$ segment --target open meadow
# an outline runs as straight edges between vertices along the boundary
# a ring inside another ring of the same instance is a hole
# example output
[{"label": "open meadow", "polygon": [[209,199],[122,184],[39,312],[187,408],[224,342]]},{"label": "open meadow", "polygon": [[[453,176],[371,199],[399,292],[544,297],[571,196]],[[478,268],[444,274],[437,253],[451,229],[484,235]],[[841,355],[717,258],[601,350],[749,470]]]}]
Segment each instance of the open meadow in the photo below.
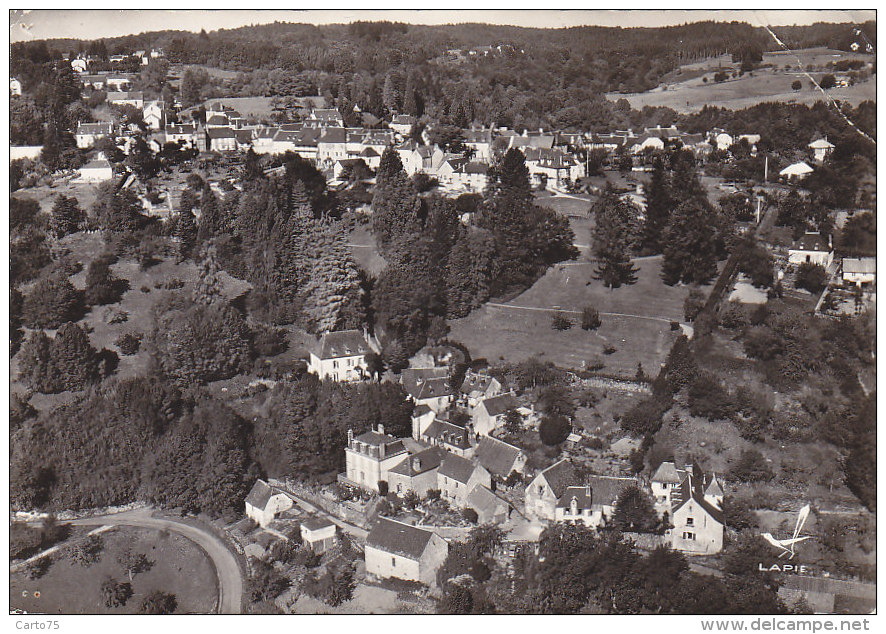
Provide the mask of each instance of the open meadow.
[{"label": "open meadow", "polygon": [[[730,72],[739,66],[726,55],[684,66],[663,78],[662,85],[650,91],[630,94],[611,93],[606,96],[613,101],[623,98],[629,102],[632,108],[641,109],[646,106],[668,107],[682,113],[696,112],[706,105],[737,110],[753,106],[764,101],[775,101],[810,105],[826,98],[821,92],[812,86],[808,77],[798,69],[798,58],[805,69],[811,66],[824,68],[829,62],[844,59],[868,59],[872,56],[819,48],[805,50],[794,53],[772,52],[764,54],[763,66],[771,64],[772,68],[760,68],[742,76],[719,83],[714,82],[713,75],[720,70]],[[849,87],[838,87],[828,91],[831,97],[855,105],[866,100],[876,100],[876,80],[870,79]],[[794,91],[791,86],[797,78],[801,81],[802,89]],[[818,80],[827,71],[817,70],[810,73]],[[785,70],[785,65],[790,65],[792,70]]]},{"label": "open meadow", "polygon": [[[88,567],[80,566],[64,553],[53,556],[53,562],[47,573],[39,579],[30,580],[24,572],[10,574],[10,606],[31,613],[54,614],[137,614],[141,601],[154,590],[174,594],[178,604],[175,614],[210,613],[215,609],[218,593],[217,576],[213,564],[199,547],[182,536],[167,532],[133,527],[118,528],[100,534],[104,545],[99,561]],[[128,546],[136,553],[144,553],[153,564],[148,571],[134,575],[131,583],[134,594],[123,607],[109,608],[104,605],[101,590],[102,581],[109,576],[119,581],[130,582],[117,558]]]}]

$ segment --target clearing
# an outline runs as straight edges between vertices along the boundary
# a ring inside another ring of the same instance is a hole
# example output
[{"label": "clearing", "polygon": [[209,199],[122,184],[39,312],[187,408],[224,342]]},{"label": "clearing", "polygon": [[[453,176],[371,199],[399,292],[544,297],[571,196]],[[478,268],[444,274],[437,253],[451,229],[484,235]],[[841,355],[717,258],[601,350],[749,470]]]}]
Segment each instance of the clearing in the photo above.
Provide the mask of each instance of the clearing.
[{"label": "clearing", "polygon": [[[647,374],[656,374],[679,331],[671,331],[670,321],[683,321],[683,303],[690,289],[684,286],[668,287],[660,280],[661,256],[634,259],[638,270],[636,284],[612,290],[593,278],[594,263],[584,261],[563,263],[553,267],[529,289],[507,303],[490,302],[464,318],[450,321],[451,338],[468,346],[474,357],[485,357],[492,363],[501,360],[515,362],[537,355],[563,368],[580,368],[592,362],[605,364],[601,372],[631,378],[635,376],[639,361]],[[602,326],[594,332],[580,329],[580,311],[589,304],[601,312]],[[556,312],[564,312],[576,324],[566,332],[551,329],[551,319]]]},{"label": "clearing", "polygon": [[[713,82],[713,75],[721,69],[730,73],[739,67],[726,55],[684,66],[663,78],[662,85],[648,92],[627,94],[610,93],[606,96],[613,101],[625,98],[635,110],[646,106],[669,107],[681,113],[695,112],[708,105],[736,110],[750,107],[765,101],[811,104],[825,99],[821,92],[812,86],[808,77],[798,69],[798,57],[804,69],[817,68],[809,73],[818,80],[827,72],[834,72],[826,67],[832,61],[847,59],[873,60],[873,56],[821,48],[787,52],[765,52],[762,64],[773,66],[755,70],[742,76],[719,83]],[[832,98],[850,103],[854,106],[865,100],[876,101],[876,80],[870,79],[847,87],[835,88],[828,91]],[[798,78],[803,87],[795,92],[790,85]],[[785,70],[785,65],[790,65],[791,70]]]},{"label": "clearing", "polygon": [[[209,613],[215,609],[218,591],[217,578],[214,566],[202,550],[184,537],[169,532],[139,528],[118,528],[102,533],[104,548],[98,562],[86,568],[74,563],[64,553],[55,557],[48,573],[36,580],[30,580],[22,571],[10,575],[10,607],[31,613],[54,614],[136,614],[143,598],[154,590],[174,594],[178,604],[176,614]],[[101,583],[108,576],[128,583],[128,577],[116,559],[128,544],[154,562],[149,571],[135,575],[131,581],[134,594],[123,607],[109,608],[104,605],[101,593]],[[39,597],[34,596],[35,591],[39,592]]]}]

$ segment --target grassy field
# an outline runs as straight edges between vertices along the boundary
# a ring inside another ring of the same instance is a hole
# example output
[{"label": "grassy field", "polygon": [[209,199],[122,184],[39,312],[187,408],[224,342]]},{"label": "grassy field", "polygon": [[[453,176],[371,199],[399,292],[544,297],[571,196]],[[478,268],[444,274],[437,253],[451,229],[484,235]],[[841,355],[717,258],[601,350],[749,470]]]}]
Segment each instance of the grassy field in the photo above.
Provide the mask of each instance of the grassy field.
[{"label": "grassy field", "polygon": [[93,184],[56,181],[52,186],[40,186],[17,191],[10,196],[22,200],[30,199],[36,201],[40,204],[41,212],[50,213],[57,196],[61,194],[75,197],[83,210],[89,210],[93,205],[96,199],[98,191],[97,186]]},{"label": "grassy field", "polygon": [[[86,569],[60,554],[47,573],[40,579],[30,580],[21,572],[10,575],[10,607],[24,610],[29,613],[55,614],[135,614],[144,596],[155,590],[175,594],[178,604],[177,613],[209,613],[214,609],[218,593],[216,572],[212,563],[200,548],[185,538],[171,533],[139,528],[117,528],[102,534],[104,549],[99,561]],[[155,563],[150,570],[134,576],[132,583],[134,594],[122,608],[106,608],[103,602],[100,587],[107,575],[121,581],[129,581],[117,560],[117,555],[129,544]],[[35,590],[39,592],[39,598],[34,597]]]},{"label": "grassy field", "polygon": [[[681,113],[696,112],[706,105],[738,109],[746,108],[765,101],[811,104],[825,99],[821,92],[812,87],[808,77],[797,69],[798,56],[804,67],[810,66],[823,67],[830,62],[842,59],[872,59],[868,56],[820,48],[800,51],[796,54],[766,53],[762,64],[772,64],[774,68],[762,68],[744,76],[718,83],[713,82],[713,75],[719,70],[732,71],[738,66],[726,55],[685,66],[666,77],[661,86],[648,92],[628,94],[610,93],[607,97],[614,101],[624,97],[636,110],[647,106],[669,107]],[[876,100],[876,82],[872,79],[852,86],[829,90],[831,97],[856,105],[865,100]],[[796,92],[790,86],[796,78],[802,82],[802,88]],[[819,80],[825,71],[812,71],[812,76]],[[784,70],[785,64],[793,67],[788,71]]]},{"label": "grassy field", "polygon": [[[647,373],[656,372],[679,332],[670,331],[669,321],[682,321],[682,306],[689,288],[665,286],[660,279],[661,257],[635,259],[638,270],[636,284],[613,290],[606,289],[601,282],[592,279],[594,265],[588,262],[567,263],[553,267],[531,288],[504,305],[488,304],[464,318],[451,321],[451,338],[468,346],[474,357],[484,357],[493,363],[500,360],[517,361],[536,355],[567,368],[580,368],[584,362],[601,361],[605,364],[603,372],[633,377],[639,361]],[[584,331],[578,326],[580,309],[591,304],[601,312],[602,324],[597,331]],[[577,324],[569,330],[560,332],[551,329],[551,318],[558,310],[574,312],[567,315]],[[615,353],[604,354],[606,347],[615,347]]]},{"label": "grassy field", "polygon": [[374,237],[371,233],[368,225],[357,225],[351,232],[348,239],[353,256],[359,266],[368,273],[376,276],[385,268],[386,264],[385,260],[378,254]]}]

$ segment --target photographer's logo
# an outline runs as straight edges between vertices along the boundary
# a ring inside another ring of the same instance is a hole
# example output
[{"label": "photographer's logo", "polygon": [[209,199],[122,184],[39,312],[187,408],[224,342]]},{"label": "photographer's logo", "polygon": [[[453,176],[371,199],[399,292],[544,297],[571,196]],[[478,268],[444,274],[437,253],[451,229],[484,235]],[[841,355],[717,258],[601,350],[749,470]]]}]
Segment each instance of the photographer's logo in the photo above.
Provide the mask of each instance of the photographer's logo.
[{"label": "photographer's logo", "polygon": [[785,539],[777,539],[770,533],[762,533],[762,537],[769,543],[782,551],[778,557],[780,559],[788,554],[788,560],[792,560],[795,555],[795,547],[799,543],[812,538],[812,535],[799,536],[810,512],[810,505],[807,504],[800,510],[792,537]]}]

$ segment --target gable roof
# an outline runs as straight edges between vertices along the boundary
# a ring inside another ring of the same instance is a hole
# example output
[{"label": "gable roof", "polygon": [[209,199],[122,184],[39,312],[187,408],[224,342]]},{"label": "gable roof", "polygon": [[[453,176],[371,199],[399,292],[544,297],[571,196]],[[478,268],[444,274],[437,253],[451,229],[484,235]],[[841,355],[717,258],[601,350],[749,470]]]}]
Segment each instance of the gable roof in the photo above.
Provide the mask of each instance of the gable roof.
[{"label": "gable roof", "polygon": [[238,129],[234,130],[234,134],[239,144],[250,144],[252,140],[252,129]]},{"label": "gable roof", "polygon": [[835,147],[835,146],[825,139],[818,139],[808,144],[808,147],[812,149],[831,149]]},{"label": "gable roof", "polygon": [[475,457],[479,463],[491,473],[502,478],[509,476],[517,459],[521,452],[519,448],[492,437],[483,436],[475,449]]},{"label": "gable roof", "polygon": [[794,163],[781,170],[779,174],[783,176],[786,175],[804,175],[814,172],[813,168],[803,161]]},{"label": "gable roof", "polygon": [[558,500],[557,505],[558,508],[567,508],[571,506],[573,498],[576,500],[578,510],[584,510],[592,508],[594,495],[592,490],[585,486],[568,486]]},{"label": "gable roof", "polygon": [[595,475],[591,475],[587,477],[587,483],[591,488],[594,504],[611,506],[614,505],[618,497],[624,489],[630,486],[638,485],[636,478]]},{"label": "gable roof", "polygon": [[708,487],[705,489],[704,494],[707,496],[724,496],[724,491],[720,483],[715,474],[714,474]]},{"label": "gable roof", "polygon": [[661,463],[651,479],[652,482],[669,483],[679,484],[681,482],[681,478],[674,463],[670,461],[666,461]]},{"label": "gable roof", "polygon": [[246,497],[245,502],[256,508],[264,510],[268,502],[272,496],[279,492],[266,483],[263,479],[258,479]]},{"label": "gable roof", "polygon": [[501,395],[485,399],[478,406],[482,406],[490,416],[496,416],[504,413],[512,409],[519,407],[519,403],[513,393],[507,393]]},{"label": "gable roof", "polygon": [[561,497],[567,487],[578,480],[578,474],[576,469],[572,463],[566,459],[563,459],[541,472],[540,476],[543,476],[557,498]]},{"label": "gable roof", "polygon": [[308,517],[300,521],[301,526],[310,531],[318,530],[335,525],[332,521],[324,517]]},{"label": "gable roof", "polygon": [[344,128],[338,127],[331,127],[325,129],[318,139],[318,143],[329,143],[342,144],[346,142],[346,133]]},{"label": "gable roof", "polygon": [[216,128],[210,128],[206,129],[207,136],[211,139],[232,138],[236,138],[233,130],[229,127],[218,127]]},{"label": "gable roof", "polygon": [[406,368],[401,373],[401,383],[406,391],[416,400],[452,395],[454,393],[450,385],[448,368]]},{"label": "gable roof", "polygon": [[108,169],[112,166],[109,161],[105,159],[97,159],[92,161],[91,161],[80,168],[80,170],[104,169]]},{"label": "gable roof", "polygon": [[704,499],[704,495],[702,481],[698,478],[693,479],[693,477],[690,473],[682,482],[680,488],[680,500],[673,505],[673,513],[675,513],[691,500],[697,504],[717,522],[723,524],[724,520],[722,511],[711,504]]},{"label": "gable roof", "polygon": [[828,241],[819,232],[806,232],[801,238],[793,250],[823,252],[829,252],[832,250]]},{"label": "gable roof", "polygon": [[485,516],[494,515],[498,509],[504,508],[507,509],[510,505],[509,503],[496,495],[485,486],[478,484],[473,487],[466,498],[466,505],[476,511],[481,516]]},{"label": "gable roof", "polygon": [[403,556],[410,559],[416,560],[420,559],[432,537],[435,533],[386,518],[379,518],[378,522],[374,525],[367,537],[367,545],[386,552]]},{"label": "gable roof", "polygon": [[331,359],[365,354],[369,351],[369,347],[361,331],[357,330],[345,330],[339,331],[328,332],[323,335],[319,343],[319,358],[324,359]]},{"label": "gable roof", "polygon": [[467,372],[460,388],[462,393],[467,394],[474,392],[485,392],[496,378],[487,374],[480,374],[476,372],[469,371]]},{"label": "gable roof", "polygon": [[467,483],[476,468],[472,462],[455,454],[448,453],[441,462],[438,473],[462,483]]},{"label": "gable roof", "polygon": [[876,273],[876,257],[863,257],[861,258],[843,258],[842,263],[843,271],[844,273],[867,274]]},{"label": "gable roof", "polygon": [[210,117],[206,122],[207,125],[218,125],[223,126],[228,125],[229,122],[227,117],[219,114]]},{"label": "gable roof", "polygon": [[113,129],[113,124],[110,122],[97,122],[95,123],[80,123],[77,128],[76,134],[81,135],[112,134]]}]

